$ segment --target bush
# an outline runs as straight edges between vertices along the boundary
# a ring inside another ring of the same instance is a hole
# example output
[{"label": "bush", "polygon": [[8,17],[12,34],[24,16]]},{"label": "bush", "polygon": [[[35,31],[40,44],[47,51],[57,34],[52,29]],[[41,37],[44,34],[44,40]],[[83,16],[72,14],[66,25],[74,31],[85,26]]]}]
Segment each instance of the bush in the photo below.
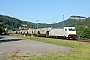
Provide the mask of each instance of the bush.
[{"label": "bush", "polygon": [[0,33],[1,35],[4,31],[4,28],[2,27],[0,27]]},{"label": "bush", "polygon": [[82,38],[86,38],[90,39],[90,28],[85,28],[82,33],[82,35],[81,33]]}]

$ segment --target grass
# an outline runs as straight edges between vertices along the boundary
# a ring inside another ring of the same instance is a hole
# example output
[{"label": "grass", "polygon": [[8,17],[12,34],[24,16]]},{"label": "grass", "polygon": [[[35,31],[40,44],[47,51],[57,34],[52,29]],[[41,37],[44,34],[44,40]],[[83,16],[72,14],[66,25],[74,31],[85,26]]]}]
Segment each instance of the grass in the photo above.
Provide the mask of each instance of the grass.
[{"label": "grass", "polygon": [[[22,38],[26,38],[32,40],[39,41],[43,42],[48,43],[59,45],[66,46],[74,48],[85,48],[86,47],[84,43],[84,46],[83,43],[77,43],[76,41],[72,41],[62,40],[49,38],[38,37],[34,36],[33,37],[31,36],[25,36],[25,37],[22,35],[15,34],[12,36],[17,36]],[[87,45],[87,44],[86,43],[86,45]]]},{"label": "grass", "polygon": [[[90,60],[90,44],[88,43],[84,43],[73,41],[63,40],[59,39],[61,40],[57,39],[47,38],[40,37],[38,37],[32,36],[34,37],[30,36],[25,36],[25,37],[22,35],[15,34],[12,36],[17,36],[23,38],[32,40],[39,41],[52,44],[60,45],[61,47],[61,45],[64,46],[70,47],[74,49],[72,50],[67,54],[66,55],[60,54],[58,54],[50,56],[46,55],[40,56],[32,55],[34,56],[18,56],[19,59],[22,60]],[[13,56],[14,57],[11,59],[16,59],[17,57],[17,56]]]}]

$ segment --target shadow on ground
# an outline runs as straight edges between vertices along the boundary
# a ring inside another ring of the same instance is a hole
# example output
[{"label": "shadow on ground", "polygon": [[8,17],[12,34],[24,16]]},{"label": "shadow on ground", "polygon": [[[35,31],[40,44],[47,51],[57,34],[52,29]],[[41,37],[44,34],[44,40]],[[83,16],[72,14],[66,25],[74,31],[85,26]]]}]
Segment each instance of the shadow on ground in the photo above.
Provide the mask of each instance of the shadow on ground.
[{"label": "shadow on ground", "polygon": [[0,36],[0,40],[1,39],[5,37]]},{"label": "shadow on ground", "polygon": [[22,40],[23,39],[2,39],[1,41],[0,39],[0,43],[10,42]]}]

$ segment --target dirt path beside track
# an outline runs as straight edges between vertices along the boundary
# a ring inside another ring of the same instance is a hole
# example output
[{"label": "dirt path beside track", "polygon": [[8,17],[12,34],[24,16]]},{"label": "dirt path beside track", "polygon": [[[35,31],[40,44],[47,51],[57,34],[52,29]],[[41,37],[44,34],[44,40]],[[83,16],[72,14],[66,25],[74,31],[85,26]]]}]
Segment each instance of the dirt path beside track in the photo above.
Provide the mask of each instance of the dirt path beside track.
[{"label": "dirt path beside track", "polygon": [[61,53],[65,54],[69,52],[72,48],[63,46],[60,46],[52,44],[42,42],[31,40],[21,38],[10,36],[0,36],[0,55],[6,54],[10,54],[8,55],[12,54],[17,53],[17,55],[22,56],[35,55],[51,55]]}]

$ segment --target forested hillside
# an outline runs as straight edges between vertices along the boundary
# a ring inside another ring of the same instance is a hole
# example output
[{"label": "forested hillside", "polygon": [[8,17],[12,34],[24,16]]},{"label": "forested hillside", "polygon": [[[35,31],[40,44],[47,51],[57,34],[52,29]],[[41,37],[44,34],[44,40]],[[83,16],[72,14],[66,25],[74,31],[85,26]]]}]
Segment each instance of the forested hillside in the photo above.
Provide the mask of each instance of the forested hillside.
[{"label": "forested hillside", "polygon": [[79,38],[87,38],[85,39],[89,38],[90,40],[90,17],[88,18],[87,18],[84,20],[80,21],[72,26],[75,26],[77,30],[77,34]]},{"label": "forested hillside", "polygon": [[[58,23],[49,24],[43,23],[38,23],[38,28],[42,28],[53,27],[54,28],[66,26],[75,26],[77,31],[77,36],[80,38],[90,38],[90,17],[88,18],[87,18],[84,20],[76,20],[68,19]],[[3,31],[4,29],[2,28],[6,28],[6,27],[11,30],[19,30],[19,27],[22,27],[22,24],[26,24],[27,26],[24,27],[29,28],[37,28],[37,23],[34,23],[26,21],[22,21],[19,19],[8,16],[0,15],[0,32]],[[1,34],[2,33],[0,33],[0,34]]]},{"label": "forested hillside", "polygon": [[1,15],[0,16],[0,23],[2,23],[4,28],[8,27],[6,28],[10,29],[15,30],[19,28],[21,25],[22,24],[27,24],[27,27],[31,27],[29,26],[33,25],[33,23],[24,21],[22,21],[19,19],[7,16]]},{"label": "forested hillside", "polygon": [[[22,24],[26,24],[27,26],[24,27],[27,28],[37,28],[37,23],[34,23],[26,21],[22,21],[19,19],[13,17],[2,15],[0,15],[0,23],[2,23],[4,28],[8,27],[6,28],[13,30],[17,30],[20,26],[21,28]],[[53,27],[53,28],[65,26],[69,26],[79,21],[77,20],[73,20],[69,19],[58,23],[49,24],[43,23],[38,23],[38,28],[42,28]]]}]

